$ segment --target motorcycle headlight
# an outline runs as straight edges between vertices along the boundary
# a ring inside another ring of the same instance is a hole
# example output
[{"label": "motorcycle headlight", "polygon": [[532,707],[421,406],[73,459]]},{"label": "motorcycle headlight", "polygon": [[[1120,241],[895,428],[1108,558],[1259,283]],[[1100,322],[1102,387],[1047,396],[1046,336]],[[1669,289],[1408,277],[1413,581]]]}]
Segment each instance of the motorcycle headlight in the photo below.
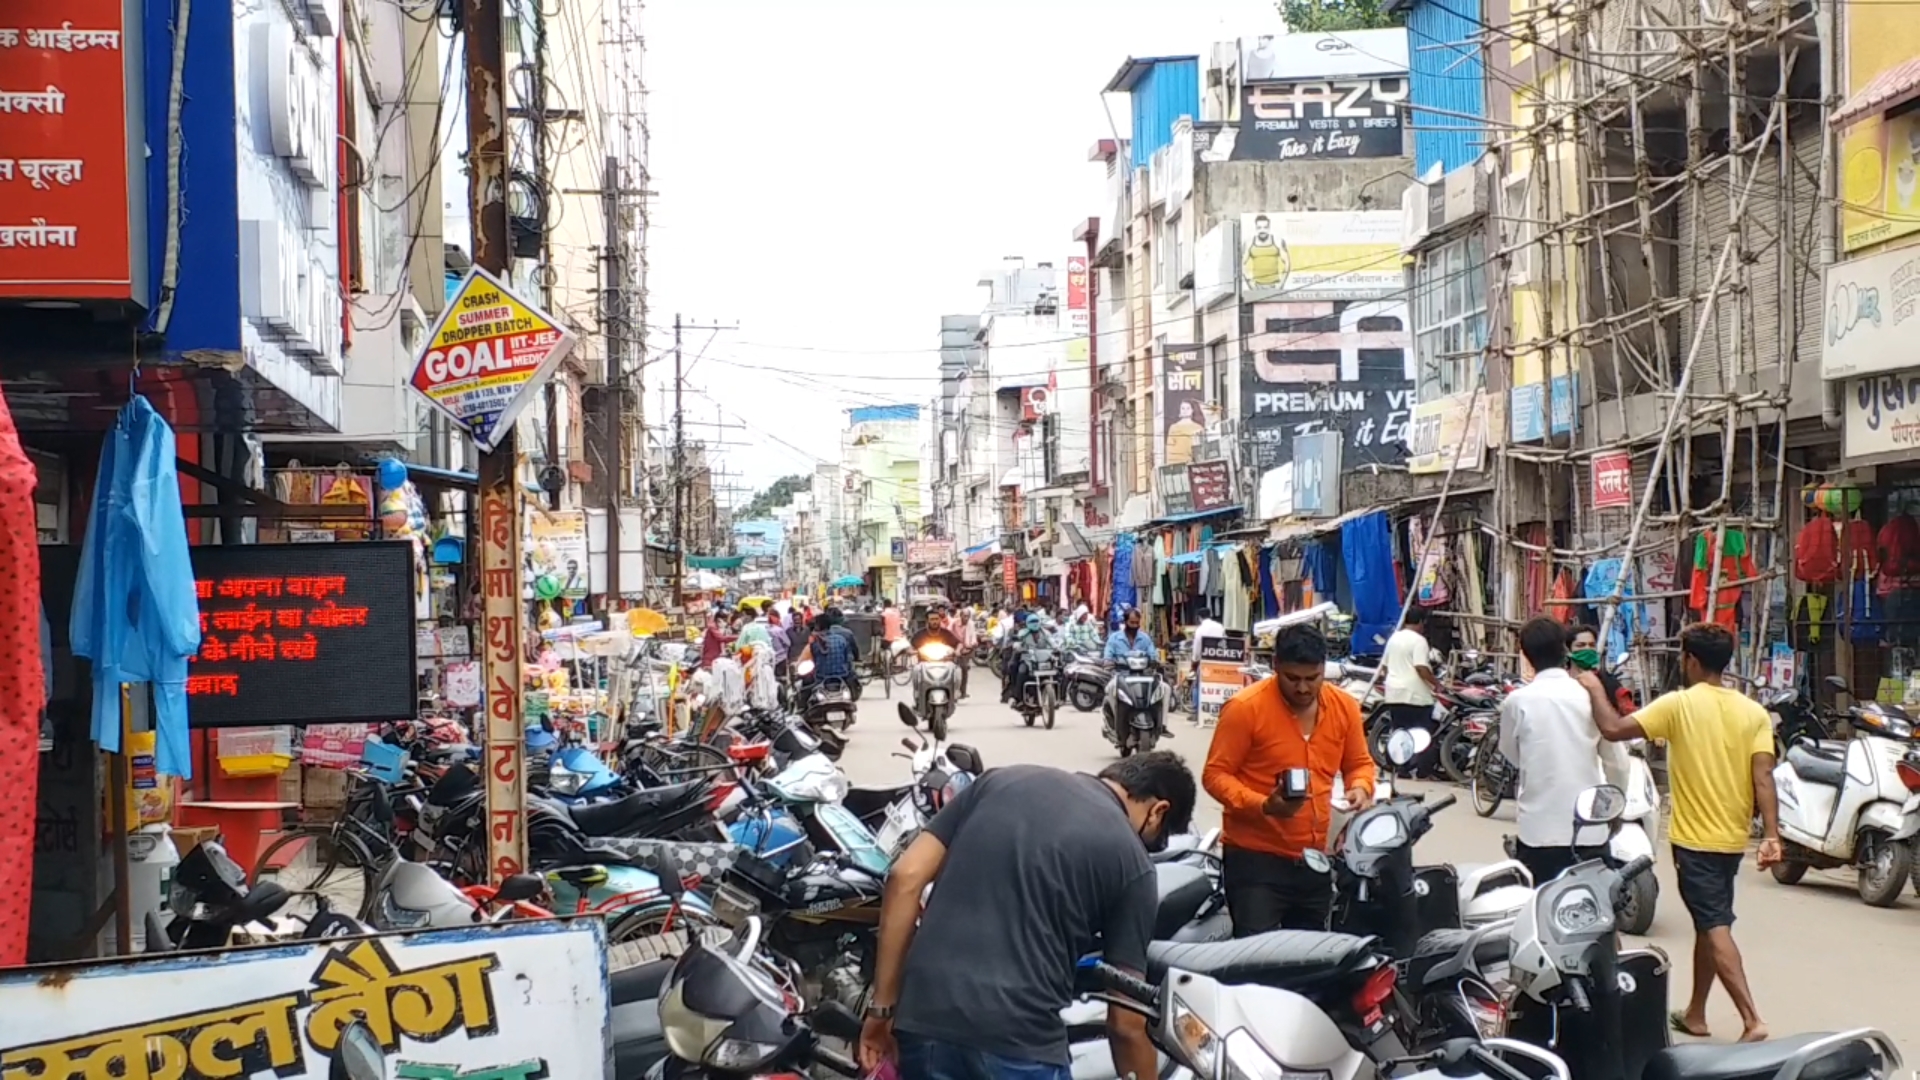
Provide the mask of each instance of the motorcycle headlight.
[{"label": "motorcycle headlight", "polygon": [[780,1046],[739,1039],[721,1039],[712,1045],[705,1054],[704,1063],[710,1067],[730,1073],[754,1073],[781,1050]]},{"label": "motorcycle headlight", "polygon": [[584,786],[588,778],[586,774],[573,772],[556,767],[549,770],[548,785],[553,793],[564,796],[573,796],[578,794]]},{"label": "motorcycle headlight", "polygon": [[947,660],[951,656],[953,651],[950,646],[940,642],[930,642],[919,649],[919,656],[923,661],[932,662],[939,662]]},{"label": "motorcycle headlight", "polygon": [[1173,1002],[1168,1036],[1175,1044],[1197,1077],[1214,1077],[1216,1073],[1220,1044],[1216,1035],[1185,1002],[1176,997]]},{"label": "motorcycle headlight", "polygon": [[383,930],[393,930],[416,929],[427,925],[431,917],[430,913],[411,910],[397,904],[390,890],[383,890],[379,896],[375,914],[375,926]]},{"label": "motorcycle headlight", "polygon": [[1564,934],[1577,934],[1589,929],[1602,920],[1602,913],[1598,896],[1592,889],[1583,887],[1567,890],[1553,901],[1552,924]]},{"label": "motorcycle headlight", "polygon": [[1224,1041],[1225,1066],[1221,1073],[1222,1080],[1330,1080],[1331,1074],[1325,1071],[1304,1071],[1287,1069],[1271,1056],[1245,1028],[1230,1033]]}]

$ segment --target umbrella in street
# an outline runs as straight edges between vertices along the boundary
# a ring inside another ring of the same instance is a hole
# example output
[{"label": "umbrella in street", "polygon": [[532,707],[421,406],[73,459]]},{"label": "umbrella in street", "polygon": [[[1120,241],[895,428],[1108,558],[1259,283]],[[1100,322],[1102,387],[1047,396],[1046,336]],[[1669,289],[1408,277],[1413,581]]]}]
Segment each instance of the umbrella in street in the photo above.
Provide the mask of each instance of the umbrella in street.
[{"label": "umbrella in street", "polygon": [[831,583],[831,588],[842,589],[858,588],[866,584],[861,577],[855,575],[845,575]]}]

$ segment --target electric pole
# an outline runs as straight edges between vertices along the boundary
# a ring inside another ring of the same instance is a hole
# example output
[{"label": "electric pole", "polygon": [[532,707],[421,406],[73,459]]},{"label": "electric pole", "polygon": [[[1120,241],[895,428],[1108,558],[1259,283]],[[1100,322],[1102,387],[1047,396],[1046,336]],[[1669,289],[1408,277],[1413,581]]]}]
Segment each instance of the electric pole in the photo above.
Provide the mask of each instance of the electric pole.
[{"label": "electric pole", "polygon": [[[496,884],[526,867],[524,742],[521,706],[523,614],[520,589],[521,495],[516,479],[517,440],[511,426],[500,435],[496,448],[479,454],[476,543],[484,625],[481,646],[486,707],[485,725],[489,871]],[[502,0],[462,0],[462,20],[466,37],[465,85],[467,110],[469,205],[474,264],[500,281],[511,280],[511,252],[507,201],[506,90]]]},{"label": "electric pole", "polygon": [[685,548],[685,495],[686,481],[684,453],[685,449],[683,403],[684,376],[682,342],[683,320],[677,313],[674,322],[674,433],[673,472],[674,494],[672,528],[675,557],[674,574],[674,605],[684,613],[684,580],[687,555]]},{"label": "electric pole", "polygon": [[606,360],[606,390],[603,401],[606,428],[603,438],[603,467],[608,474],[604,481],[608,580],[606,588],[609,620],[620,601],[622,586],[620,569],[622,496],[627,472],[624,445],[627,345],[631,334],[626,305],[626,243],[620,215],[621,183],[618,157],[610,153],[605,157],[602,186],[605,269],[603,332]]}]

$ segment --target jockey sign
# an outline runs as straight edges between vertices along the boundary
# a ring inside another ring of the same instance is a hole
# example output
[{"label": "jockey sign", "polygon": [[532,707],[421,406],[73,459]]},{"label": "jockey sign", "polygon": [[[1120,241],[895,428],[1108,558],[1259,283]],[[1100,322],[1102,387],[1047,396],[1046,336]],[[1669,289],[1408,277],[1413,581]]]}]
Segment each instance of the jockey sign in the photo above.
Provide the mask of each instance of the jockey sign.
[{"label": "jockey sign", "polygon": [[410,384],[465,429],[483,451],[492,451],[511,428],[518,415],[575,345],[576,337],[557,325],[551,316],[515,294],[487,272],[474,267],[453,295],[417,361]]}]

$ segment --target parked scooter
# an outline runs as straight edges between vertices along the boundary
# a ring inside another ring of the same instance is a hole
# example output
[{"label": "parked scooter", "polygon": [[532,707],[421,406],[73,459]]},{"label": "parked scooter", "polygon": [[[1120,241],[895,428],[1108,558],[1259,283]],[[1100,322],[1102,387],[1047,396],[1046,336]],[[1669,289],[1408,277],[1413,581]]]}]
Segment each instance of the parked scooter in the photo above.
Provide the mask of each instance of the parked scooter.
[{"label": "parked scooter", "polygon": [[1112,672],[1097,654],[1066,654],[1063,680],[1065,685],[1067,699],[1079,712],[1093,712],[1101,707]]},{"label": "parked scooter", "polygon": [[920,720],[908,705],[899,702],[897,706],[902,722],[915,731],[915,735],[902,740],[903,751],[895,751],[893,756],[908,759],[911,782],[894,788],[850,788],[841,803],[874,833],[875,842],[891,859],[897,857],[939,809],[983,774],[984,768],[978,750],[970,746],[931,739],[919,733]]},{"label": "parked scooter", "polygon": [[959,669],[950,646],[938,641],[929,641],[916,650],[911,678],[914,711],[924,717],[936,740],[945,740],[949,721],[957,705]]},{"label": "parked scooter", "polygon": [[[1902,1055],[1887,1034],[1867,1027],[1836,1034],[1808,1034],[1738,1045],[1696,1043],[1670,1048],[1667,1008],[1668,961],[1653,947],[1616,953],[1616,910],[1632,879],[1651,872],[1651,860],[1642,856],[1615,870],[1604,860],[1582,861],[1543,887],[1513,927],[1512,969],[1516,988],[1509,1017],[1508,1034],[1540,1046],[1552,1045],[1565,1059],[1575,1080],[1605,1074],[1666,1080],[1697,1078],[1746,1078],[1786,1080],[1812,1075],[1877,1080],[1901,1073]],[[1619,821],[1627,800],[1618,788],[1602,785],[1583,792],[1576,801],[1574,828]],[[1620,1008],[1618,1044],[1606,1034],[1595,977],[1612,970]]]},{"label": "parked scooter", "polygon": [[269,919],[289,902],[291,892],[276,881],[268,880],[249,885],[246,874],[218,841],[208,840],[194,847],[175,867],[169,901],[174,917],[163,929],[152,916],[146,921],[147,952],[164,951],[165,942],[182,951],[225,948],[236,927]]},{"label": "parked scooter", "polygon": [[1809,868],[1858,867],[1857,890],[1862,901],[1882,908],[1896,902],[1913,872],[1913,838],[1920,833],[1920,750],[1914,746],[1914,722],[1898,707],[1862,701],[1848,710],[1856,737],[1842,742],[1795,741],[1774,771],[1785,860],[1771,869],[1776,880],[1784,884],[1798,883]]},{"label": "parked scooter", "polygon": [[1168,685],[1157,666],[1146,655],[1130,654],[1114,674],[1108,686],[1103,711],[1103,734],[1123,757],[1152,751],[1160,740],[1166,736]]},{"label": "parked scooter", "polygon": [[[1530,871],[1509,853],[1509,858],[1491,863],[1461,864],[1455,867],[1427,867],[1412,870],[1423,932],[1452,927],[1476,928],[1510,921],[1532,900],[1534,884]],[[1427,831],[1426,819],[1456,801],[1450,793],[1437,802],[1420,806],[1418,795],[1399,800],[1380,793],[1375,802],[1414,808],[1396,811],[1406,822],[1407,850],[1401,858],[1411,867],[1411,842]],[[1421,729],[1396,730],[1387,742],[1389,761],[1401,767],[1416,759],[1430,745],[1433,737]],[[1365,830],[1355,833],[1357,818],[1344,827],[1341,834],[1353,838],[1363,849],[1374,846],[1397,847],[1400,841],[1369,845]]]},{"label": "parked scooter", "polygon": [[[1655,848],[1655,832],[1659,825],[1661,798],[1645,756],[1645,742],[1637,740],[1628,746],[1629,762],[1625,808],[1609,842],[1610,854],[1616,865],[1623,866],[1641,857],[1653,858]],[[1653,923],[1659,892],[1659,883],[1655,874],[1640,874],[1627,882],[1618,913],[1618,928],[1623,934],[1646,935]]]}]

